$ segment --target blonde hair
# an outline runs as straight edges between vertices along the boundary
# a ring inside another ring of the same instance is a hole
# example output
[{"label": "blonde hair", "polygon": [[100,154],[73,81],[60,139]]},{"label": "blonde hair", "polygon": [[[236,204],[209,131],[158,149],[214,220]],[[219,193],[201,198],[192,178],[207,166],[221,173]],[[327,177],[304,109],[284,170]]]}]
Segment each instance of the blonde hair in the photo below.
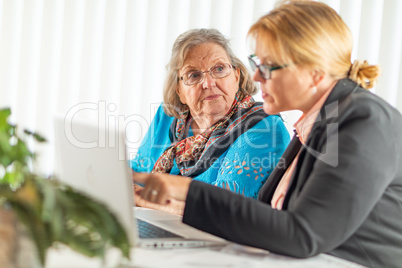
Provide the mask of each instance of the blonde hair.
[{"label": "blonde hair", "polygon": [[351,32],[337,12],[327,5],[319,2],[304,0],[284,1],[274,9],[266,15],[260,18],[250,29],[248,33],[256,42],[261,43],[270,49],[273,58],[272,59],[276,64],[283,65],[300,64],[314,69],[326,71],[331,77],[337,80],[348,77],[357,83],[362,87],[367,89],[373,87],[380,74],[380,69],[378,65],[370,65],[365,61],[356,61],[351,65],[351,55],[353,44]]},{"label": "blonde hair", "polygon": [[253,95],[257,93],[258,89],[246,67],[234,54],[229,45],[229,40],[222,35],[217,29],[192,29],[178,36],[173,46],[170,60],[166,67],[167,69],[167,76],[165,80],[163,96],[164,100],[164,110],[167,115],[177,117],[178,119],[180,108],[183,104],[181,103],[176,91],[179,81],[179,70],[183,65],[188,51],[197,46],[207,43],[213,43],[218,45],[225,50],[232,65],[240,70],[239,86],[246,94]]}]

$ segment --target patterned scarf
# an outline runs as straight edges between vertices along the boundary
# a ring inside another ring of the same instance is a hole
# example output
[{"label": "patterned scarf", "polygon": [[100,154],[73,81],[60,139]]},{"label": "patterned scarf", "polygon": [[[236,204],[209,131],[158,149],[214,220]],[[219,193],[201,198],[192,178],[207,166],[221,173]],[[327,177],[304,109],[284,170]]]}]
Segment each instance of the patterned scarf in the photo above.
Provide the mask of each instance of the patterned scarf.
[{"label": "patterned scarf", "polygon": [[181,175],[185,175],[190,169],[183,164],[188,161],[197,162],[200,158],[203,152],[207,149],[209,145],[208,141],[214,131],[220,129],[227,128],[230,118],[240,109],[244,109],[252,107],[255,102],[251,96],[244,94],[242,90],[240,90],[235,94],[235,99],[227,114],[216,123],[205,131],[200,134],[185,138],[186,131],[191,123],[192,119],[188,109],[185,110],[180,113],[180,117],[177,121],[176,128],[176,137],[178,137],[178,141],[167,148],[157,161],[154,166],[152,173],[169,173],[172,168],[174,163],[174,159],[176,159],[177,166],[179,167]]}]

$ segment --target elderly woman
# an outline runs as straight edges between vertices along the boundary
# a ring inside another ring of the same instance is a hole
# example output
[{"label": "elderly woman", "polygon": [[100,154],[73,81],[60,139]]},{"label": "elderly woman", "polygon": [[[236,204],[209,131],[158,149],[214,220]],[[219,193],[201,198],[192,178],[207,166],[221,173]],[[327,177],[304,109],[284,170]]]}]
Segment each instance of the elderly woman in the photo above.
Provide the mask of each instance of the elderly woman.
[{"label": "elderly woman", "polygon": [[[168,73],[164,88],[164,103],[158,110],[138,152],[132,163],[133,170],[137,172],[169,173],[193,178],[195,180],[226,188],[248,197],[256,198],[259,190],[275,166],[289,142],[290,138],[280,116],[264,114],[261,103],[255,102],[251,96],[257,92],[257,88],[245,66],[233,53],[226,38],[215,29],[196,29],[185,32],[178,37],[173,46],[171,59],[168,65]],[[137,205],[159,208],[143,202],[140,197],[136,199]],[[137,186],[135,192],[140,193],[142,189]],[[182,213],[179,208],[175,213]]]},{"label": "elderly woman", "polygon": [[[264,111],[270,114],[296,109],[301,110],[304,114],[295,126],[297,133],[283,155],[283,164],[277,166],[259,192],[259,201],[245,198],[227,191],[201,182],[159,174],[137,174],[135,180],[146,184],[142,197],[149,201],[164,204],[177,200],[186,200],[183,222],[200,229],[236,242],[291,256],[303,258],[326,253],[370,267],[401,267],[402,261],[402,116],[398,111],[366,89],[372,87],[379,74],[378,66],[370,66],[366,62],[356,61],[351,65],[352,38],[350,31],[339,15],[326,4],[312,1],[288,1],[261,18],[251,27],[249,34],[255,41],[255,55],[250,57],[251,66],[255,69],[254,80],[260,81],[264,102]],[[154,189],[159,194],[153,195]]]}]

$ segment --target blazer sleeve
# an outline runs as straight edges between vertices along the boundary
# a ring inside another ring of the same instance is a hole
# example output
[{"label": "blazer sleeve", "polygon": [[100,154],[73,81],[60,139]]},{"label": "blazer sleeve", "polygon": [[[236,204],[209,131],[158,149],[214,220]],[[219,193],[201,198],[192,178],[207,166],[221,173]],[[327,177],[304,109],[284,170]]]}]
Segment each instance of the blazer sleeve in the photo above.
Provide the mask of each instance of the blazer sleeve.
[{"label": "blazer sleeve", "polygon": [[[267,204],[256,200],[248,199],[225,190],[195,181],[191,183],[187,197],[183,218],[183,222],[202,230],[235,242],[265,249],[274,252],[295,257],[308,257],[334,249],[356,232],[379,201],[395,176],[400,158],[401,142],[396,133],[401,133],[401,118],[394,119],[392,113],[376,102],[371,102],[366,99],[357,99],[349,106],[354,107],[340,117],[339,122],[335,132],[317,128],[310,134],[320,139],[320,156],[313,156],[313,152],[306,149],[304,159],[308,157],[317,157],[307,176],[296,182],[304,184],[297,193],[293,193],[287,210],[274,210]],[[303,161],[299,160],[298,169],[303,170]]]}]

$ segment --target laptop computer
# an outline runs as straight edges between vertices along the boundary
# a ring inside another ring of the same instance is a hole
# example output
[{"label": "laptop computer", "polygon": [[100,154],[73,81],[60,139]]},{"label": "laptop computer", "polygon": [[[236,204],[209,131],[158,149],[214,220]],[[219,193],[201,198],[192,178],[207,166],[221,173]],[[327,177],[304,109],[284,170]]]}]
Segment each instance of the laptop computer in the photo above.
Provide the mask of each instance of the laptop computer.
[{"label": "laptop computer", "polygon": [[54,121],[55,139],[55,174],[58,179],[80,191],[106,204],[115,214],[123,225],[128,234],[131,245],[141,247],[162,248],[197,247],[225,245],[227,241],[207,233],[198,230],[182,223],[182,217],[162,211],[147,209],[135,208],[133,193],[132,171],[129,166],[126,150],[124,130],[120,131],[110,128],[104,128],[77,119],[69,120],[62,117],[56,117]]}]

